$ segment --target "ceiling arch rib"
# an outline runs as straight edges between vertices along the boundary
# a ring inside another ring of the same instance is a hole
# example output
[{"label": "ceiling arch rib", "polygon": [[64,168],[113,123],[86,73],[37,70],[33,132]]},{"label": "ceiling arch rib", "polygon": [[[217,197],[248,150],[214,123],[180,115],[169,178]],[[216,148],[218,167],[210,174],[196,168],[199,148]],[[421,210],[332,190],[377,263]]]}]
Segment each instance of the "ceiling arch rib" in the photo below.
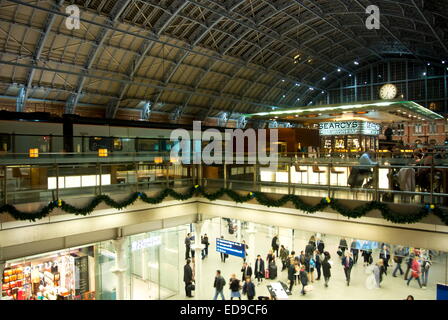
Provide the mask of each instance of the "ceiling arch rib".
[{"label": "ceiling arch rib", "polygon": [[[188,46],[162,40],[152,36],[146,36],[139,33],[127,30],[112,26],[108,24],[100,23],[96,21],[86,19],[81,17],[80,20],[82,22],[118,32],[128,35],[133,36],[140,39],[148,40],[148,39],[156,42],[162,44],[181,50],[190,52],[198,55],[207,57],[214,60],[218,60],[222,62],[238,66],[244,66],[251,70],[258,72],[262,72],[269,73],[276,78],[285,79],[291,82],[295,82],[295,79],[288,79],[281,74],[277,71],[268,69],[262,66],[251,66],[236,60],[227,58],[220,55],[212,54],[202,51],[196,50]],[[66,17],[67,15],[63,13],[49,9],[30,3],[25,2],[20,0],[8,0],[8,1],[28,7],[36,9],[41,11],[53,13],[60,16]],[[253,102],[247,102],[251,104]]]},{"label": "ceiling arch rib", "polygon": [[[182,10],[187,6],[188,2],[183,0],[177,0],[172,4],[171,8],[173,8],[171,13],[164,12],[161,18],[159,18],[154,27],[156,31],[156,35],[159,37],[176,17],[178,13]],[[131,80],[147,56],[148,52],[152,49],[155,44],[155,42],[151,40],[144,40],[141,46],[140,45],[138,56],[137,54],[130,65],[129,76]],[[109,118],[115,118],[118,109],[121,101],[127,92],[129,88],[130,84],[125,84],[120,87],[120,91],[117,99],[110,102],[108,110],[106,116]]]},{"label": "ceiling arch rib", "polygon": [[[33,59],[34,63],[40,59],[43,50],[46,42],[48,38],[56,18],[55,14],[49,13],[45,22],[45,29],[42,33],[38,41],[34,52]],[[16,112],[23,112],[31,89],[36,70],[33,68],[31,68],[28,74],[22,98],[20,99],[20,103],[17,103]],[[59,10],[65,0],[58,0],[56,3],[52,4],[54,10]]]},{"label": "ceiling arch rib", "polygon": [[440,37],[440,36],[436,31],[432,25],[429,21],[425,14],[415,1],[416,0],[411,0],[412,3],[420,15],[428,26],[432,32],[434,36],[438,41],[441,45],[442,47],[445,51],[445,53],[448,53],[448,49],[446,43],[444,43]]},{"label": "ceiling arch rib", "polygon": [[[96,38],[96,43],[91,49],[88,58],[88,60],[85,66],[86,70],[90,69],[95,61],[99,52],[108,36],[113,32],[110,29],[102,28],[101,31]],[[75,93],[68,98],[65,109],[65,113],[72,114],[74,113],[84,86],[87,77],[81,76],[78,81],[77,89]],[[114,5],[109,16],[107,24],[111,25],[115,25],[120,16],[131,2],[133,0],[118,0]]]},{"label": "ceiling arch rib", "polygon": [[[214,26],[221,22],[224,17],[219,15],[215,14],[214,19],[209,18],[214,21],[210,23],[208,28],[207,28],[201,33],[198,32],[196,37],[191,46],[193,47],[197,46],[200,41],[212,30]],[[191,54],[188,52],[184,52],[178,60],[177,64],[174,66],[165,79],[165,85],[168,85],[171,79],[180,67],[185,59]],[[230,12],[236,9],[240,5],[245,2],[243,1],[231,1],[226,5],[224,2],[224,6],[227,7]],[[189,102],[192,96],[193,95],[189,95],[186,102],[184,102],[180,108],[180,114],[181,116],[185,107]],[[158,103],[163,93],[162,89],[157,95],[154,101],[155,106]],[[199,85],[200,81],[196,81],[195,88]],[[208,68],[209,71],[213,64]]]}]

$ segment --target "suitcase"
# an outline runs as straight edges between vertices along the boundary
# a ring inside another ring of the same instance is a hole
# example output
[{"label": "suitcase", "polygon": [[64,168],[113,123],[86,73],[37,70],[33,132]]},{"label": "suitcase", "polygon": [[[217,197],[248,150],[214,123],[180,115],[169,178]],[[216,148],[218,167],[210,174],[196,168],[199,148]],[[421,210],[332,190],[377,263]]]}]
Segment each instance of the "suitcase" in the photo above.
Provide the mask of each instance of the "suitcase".
[{"label": "suitcase", "polygon": [[275,279],[277,276],[277,268],[276,264],[272,263],[269,266],[268,271],[269,269],[269,279]]}]

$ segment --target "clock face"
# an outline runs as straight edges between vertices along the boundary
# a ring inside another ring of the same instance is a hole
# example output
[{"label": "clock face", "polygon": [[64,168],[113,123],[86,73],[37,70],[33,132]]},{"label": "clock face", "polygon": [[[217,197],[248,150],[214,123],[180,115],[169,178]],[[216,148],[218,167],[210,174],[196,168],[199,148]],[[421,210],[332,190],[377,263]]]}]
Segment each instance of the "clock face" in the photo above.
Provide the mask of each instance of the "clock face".
[{"label": "clock face", "polygon": [[396,86],[392,84],[384,84],[380,89],[380,98],[383,99],[394,99],[397,95],[398,91]]}]

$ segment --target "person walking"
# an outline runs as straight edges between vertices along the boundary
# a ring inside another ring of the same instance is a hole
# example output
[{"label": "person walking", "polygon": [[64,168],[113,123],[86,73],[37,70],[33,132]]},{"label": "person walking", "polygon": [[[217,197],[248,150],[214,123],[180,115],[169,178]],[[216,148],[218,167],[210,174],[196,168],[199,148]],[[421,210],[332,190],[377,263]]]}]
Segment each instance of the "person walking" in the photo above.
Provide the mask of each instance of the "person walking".
[{"label": "person walking", "polygon": [[249,276],[245,278],[245,282],[243,286],[243,294],[247,295],[248,300],[253,300],[256,294],[255,287],[255,286],[251,280],[251,279]]},{"label": "person walking", "polygon": [[382,259],[379,259],[375,265],[373,271],[375,278],[376,287],[379,288],[381,287],[381,283],[383,279],[384,269],[384,264]]},{"label": "person walking", "polygon": [[345,255],[345,250],[349,248],[348,247],[347,242],[345,238],[341,238],[339,243],[339,247],[338,248],[341,253],[341,255],[339,256],[344,257]]},{"label": "person walking", "polygon": [[241,296],[240,291],[241,288],[240,281],[241,280],[237,279],[235,274],[232,274],[232,275],[229,281],[229,285],[231,292],[231,300],[233,300],[233,298],[239,298],[239,300],[241,300]]},{"label": "person walking", "polygon": [[288,279],[290,283],[289,287],[289,291],[292,293],[293,286],[295,281],[295,273],[297,272],[297,268],[298,266],[296,260],[295,262],[293,258],[290,258],[290,264],[288,268]]},{"label": "person walking", "polygon": [[325,282],[325,287],[328,287],[328,283],[330,279],[331,275],[331,265],[329,261],[330,257],[329,253],[325,251],[324,255],[324,259],[322,262],[322,270]]},{"label": "person walking", "polygon": [[314,255],[309,255],[311,256],[306,256],[305,265],[305,270],[307,273],[309,282],[314,283],[314,276],[315,264],[315,260]]},{"label": "person walking", "polygon": [[255,264],[255,277],[257,280],[259,285],[262,280],[263,280],[265,272],[265,265],[263,260],[260,255],[257,255],[257,258]]},{"label": "person walking", "polygon": [[353,240],[351,244],[351,249],[350,249],[353,256],[354,264],[356,264],[358,260],[359,252],[359,250],[357,246],[358,242],[355,240]]},{"label": "person walking", "polygon": [[[221,259],[222,260],[220,261],[225,263],[226,258],[228,258],[228,254],[226,253],[221,252],[220,255]],[[221,239],[224,239],[223,235],[222,237],[221,235]]]},{"label": "person walking", "polygon": [[400,275],[403,275],[404,273],[401,267],[404,255],[403,247],[402,246],[398,246],[394,252],[394,255],[393,260],[395,263],[395,268],[392,274],[393,277],[397,277],[396,276],[397,271],[400,271]]},{"label": "person walking", "polygon": [[323,241],[323,240],[319,239],[321,238],[316,238],[316,245],[317,249],[321,255],[322,253],[323,255],[324,251],[325,245]]},{"label": "person walking", "polygon": [[421,270],[422,274],[422,285],[423,289],[426,289],[428,283],[429,271],[430,268],[432,264],[431,260],[429,255],[425,257],[424,256]]},{"label": "person walking", "polygon": [[302,286],[301,294],[304,295],[306,294],[305,290],[305,286],[309,285],[308,284],[308,276],[305,270],[305,265],[302,265],[300,271],[300,279]]},{"label": "person walking", "polygon": [[413,261],[414,261],[415,255],[414,253],[410,253],[407,259],[406,264],[407,267],[404,276],[404,280],[408,280],[409,272],[411,270]]},{"label": "person walking", "polygon": [[210,243],[209,244],[209,239],[207,235],[208,234],[205,234],[202,239],[202,244],[206,245],[205,246],[204,250],[203,248],[204,255],[203,253],[203,258],[207,257],[208,255],[208,250]]},{"label": "person walking", "polygon": [[282,269],[281,271],[285,270],[287,267],[287,261],[289,253],[289,251],[283,246],[285,245],[281,245],[280,252],[280,257],[282,264]]},{"label": "person walking", "polygon": [[351,253],[347,251],[346,253],[345,251],[345,255],[342,259],[342,264],[344,271],[346,279],[347,286],[351,285],[350,284],[350,276],[353,265],[353,260],[351,257]]},{"label": "person walking", "polygon": [[185,240],[185,247],[186,251],[185,254],[185,258],[186,260],[190,258],[191,244],[191,234],[189,233],[187,233]]},{"label": "person walking", "polygon": [[379,258],[383,260],[384,270],[385,275],[387,275],[387,269],[389,265],[390,255],[390,253],[388,248],[385,244],[383,247],[383,248],[380,253]]},{"label": "person walking", "polygon": [[422,285],[420,280],[421,272],[421,268],[420,264],[418,260],[418,256],[415,256],[412,261],[411,270],[411,276],[408,278],[407,283],[408,287],[412,279],[415,279],[418,283],[421,289],[422,287]]},{"label": "person walking", "polygon": [[362,250],[362,255],[364,260],[363,265],[364,267],[369,266],[372,262],[372,250],[368,248]]},{"label": "person walking", "polygon": [[251,266],[244,262],[241,270],[242,274],[242,281],[248,277],[251,278],[251,277],[253,273]]},{"label": "person walking", "polygon": [[184,267],[184,274],[185,292],[187,297],[192,297],[191,290],[192,292],[192,284],[194,279],[193,272],[193,271],[190,265],[191,261],[190,259],[187,259],[186,265]]},{"label": "person walking", "polygon": [[276,257],[279,257],[279,250],[280,244],[278,235],[276,235],[272,238],[271,245],[273,251],[276,252]]},{"label": "person walking", "polygon": [[223,290],[226,283],[225,280],[221,275],[221,271],[219,270],[217,270],[214,282],[215,293],[214,300],[217,300],[219,294],[222,298],[222,300],[225,300]]},{"label": "person walking", "polygon": [[246,258],[248,254],[248,251],[249,247],[246,243],[245,240],[242,240],[242,243],[244,247],[244,255],[243,262],[246,262]]},{"label": "person walking", "polygon": [[305,248],[305,256],[311,256],[314,252],[316,249],[315,243],[314,239],[309,241]]},{"label": "person walking", "polygon": [[323,254],[318,251],[320,250],[316,250],[315,253],[315,263],[317,274],[316,282],[317,281],[321,279],[321,269],[323,258]]}]

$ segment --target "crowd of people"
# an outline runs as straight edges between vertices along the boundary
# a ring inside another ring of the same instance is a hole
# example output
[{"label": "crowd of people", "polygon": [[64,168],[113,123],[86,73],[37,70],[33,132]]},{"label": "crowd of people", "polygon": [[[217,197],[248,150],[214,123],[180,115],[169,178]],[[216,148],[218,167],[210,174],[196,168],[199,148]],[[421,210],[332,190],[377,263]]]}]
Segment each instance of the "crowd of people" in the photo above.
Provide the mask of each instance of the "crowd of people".
[{"label": "crowd of people", "polygon": [[[363,266],[368,275],[365,284],[368,289],[380,288],[385,276],[391,272],[392,277],[398,277],[399,272],[408,286],[415,282],[424,290],[428,284],[429,271],[432,264],[430,251],[421,249],[407,248],[398,245],[391,254],[390,248],[387,244],[383,244],[379,247],[378,258],[374,261],[372,245],[370,241],[361,241],[353,240],[349,246],[345,238],[341,238],[337,250],[337,256],[332,259],[330,253],[326,250],[324,241],[317,236],[312,235],[303,251],[297,252],[289,251],[286,246],[280,243],[279,236],[275,235],[272,239],[269,252],[264,260],[261,255],[257,255],[253,267],[244,257],[241,271],[241,278],[233,273],[227,283],[220,270],[216,271],[213,287],[215,291],[214,299],[221,297],[224,301],[226,284],[228,284],[231,299],[237,298],[241,299],[241,294],[246,295],[250,301],[256,297],[256,287],[263,283],[264,279],[277,279],[277,261],[281,262],[281,272],[284,272],[289,284],[289,292],[293,292],[294,286],[298,286],[301,296],[313,290],[313,283],[323,280],[325,289],[329,287],[332,273],[339,272],[338,265],[344,274],[346,285],[350,286],[352,269],[358,262],[359,255],[363,258]],[[192,297],[191,292],[194,288],[194,270],[191,266],[191,259],[187,255],[187,263],[184,269],[184,275],[185,289],[187,297]],[[208,236],[204,235],[201,240],[207,249],[203,249],[203,258],[208,255]],[[185,239],[186,249],[186,256],[191,250],[191,237],[189,233]],[[225,262],[226,256],[221,253],[221,261]],[[393,271],[389,270],[394,263]],[[266,298],[260,296],[259,299]]]}]

